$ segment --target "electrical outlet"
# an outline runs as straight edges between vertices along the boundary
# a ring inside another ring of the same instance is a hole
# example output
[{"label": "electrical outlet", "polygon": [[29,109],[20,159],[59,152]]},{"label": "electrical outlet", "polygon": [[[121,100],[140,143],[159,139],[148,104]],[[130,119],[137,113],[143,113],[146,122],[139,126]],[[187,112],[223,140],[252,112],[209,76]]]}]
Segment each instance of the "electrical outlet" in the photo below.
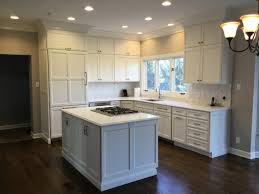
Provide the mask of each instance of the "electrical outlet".
[{"label": "electrical outlet", "polygon": [[236,144],[240,144],[240,137],[236,137]]},{"label": "electrical outlet", "polygon": [[242,84],[238,83],[236,85],[236,90],[240,90],[241,89],[241,85]]},{"label": "electrical outlet", "polygon": [[36,88],[39,88],[40,87],[40,83],[38,82],[35,83]]}]

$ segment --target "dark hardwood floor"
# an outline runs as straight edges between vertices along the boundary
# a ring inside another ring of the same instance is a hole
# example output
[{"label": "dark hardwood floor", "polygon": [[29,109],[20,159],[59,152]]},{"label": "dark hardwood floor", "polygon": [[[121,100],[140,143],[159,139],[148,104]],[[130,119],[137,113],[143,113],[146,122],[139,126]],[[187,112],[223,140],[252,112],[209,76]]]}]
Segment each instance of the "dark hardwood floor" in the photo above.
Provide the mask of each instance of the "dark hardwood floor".
[{"label": "dark hardwood floor", "polygon": [[[149,178],[113,189],[107,191],[102,193],[109,194],[168,194],[195,193],[199,194],[208,193],[234,193],[245,193],[250,194],[255,193],[259,193],[259,160],[251,161],[230,155],[213,159],[176,147],[164,142],[160,142],[159,147],[159,167],[157,176]],[[48,145],[40,140],[33,140],[15,143],[0,144],[0,194],[96,194],[100,193],[89,181],[82,176],[69,164],[61,157],[61,141],[56,142],[52,145]]]}]

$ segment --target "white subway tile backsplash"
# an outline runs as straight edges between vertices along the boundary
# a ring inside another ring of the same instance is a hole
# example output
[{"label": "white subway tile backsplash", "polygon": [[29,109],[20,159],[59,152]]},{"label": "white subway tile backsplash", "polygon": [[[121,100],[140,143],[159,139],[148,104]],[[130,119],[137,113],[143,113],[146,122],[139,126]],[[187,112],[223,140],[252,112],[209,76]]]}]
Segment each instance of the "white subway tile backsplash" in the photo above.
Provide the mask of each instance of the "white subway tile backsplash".
[{"label": "white subway tile backsplash", "polygon": [[89,83],[88,86],[88,97],[89,99],[100,98],[104,98],[109,97],[107,98],[114,97],[120,97],[122,89],[127,89],[129,97],[130,96],[134,96],[134,89],[135,87],[139,87],[139,83]]}]

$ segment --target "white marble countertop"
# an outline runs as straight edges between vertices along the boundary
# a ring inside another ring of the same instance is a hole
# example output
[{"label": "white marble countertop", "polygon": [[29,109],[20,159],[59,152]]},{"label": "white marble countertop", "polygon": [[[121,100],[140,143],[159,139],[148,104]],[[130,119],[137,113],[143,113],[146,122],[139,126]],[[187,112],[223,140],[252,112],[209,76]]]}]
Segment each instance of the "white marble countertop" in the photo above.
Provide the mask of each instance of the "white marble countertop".
[{"label": "white marble countertop", "polygon": [[97,108],[95,107],[79,107],[81,108],[62,109],[62,111],[68,114],[76,117],[96,125],[101,127],[106,126],[121,124],[133,122],[143,121],[150,120],[158,119],[159,117],[154,115],[143,113],[134,113],[125,115],[109,116],[98,113],[91,111],[91,110]]},{"label": "white marble countertop", "polygon": [[197,105],[185,102],[176,101],[170,100],[161,99],[160,101],[147,101],[147,99],[151,99],[152,98],[144,97],[115,97],[113,98],[101,98],[89,99],[89,102],[96,102],[115,101],[120,101],[127,100],[138,101],[155,104],[165,105],[174,107],[183,108],[189,109],[202,111],[209,112],[221,111],[226,110],[230,110],[230,107],[226,107],[216,106],[213,107],[208,105],[209,106]]}]

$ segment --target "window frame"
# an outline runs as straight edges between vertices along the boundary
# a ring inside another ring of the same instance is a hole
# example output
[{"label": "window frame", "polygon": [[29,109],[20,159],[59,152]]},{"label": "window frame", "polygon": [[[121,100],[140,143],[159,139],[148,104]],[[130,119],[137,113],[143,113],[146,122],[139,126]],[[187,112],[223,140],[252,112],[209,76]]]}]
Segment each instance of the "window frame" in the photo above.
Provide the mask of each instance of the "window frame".
[{"label": "window frame", "polygon": [[[175,71],[172,71],[172,68],[174,68],[176,58],[184,58],[184,52],[176,52],[178,53],[173,53],[169,54],[152,56],[146,57],[142,57],[141,61],[142,63],[143,68],[141,88],[142,88],[142,92],[145,94],[151,94],[157,93],[157,89],[160,85],[159,66],[159,60],[164,60],[169,59],[170,61],[170,81],[169,85],[170,89],[169,91],[165,90],[161,90],[161,92],[164,96],[181,98],[186,97],[188,93],[188,87],[187,85],[187,90],[185,94],[184,95],[180,93],[175,91],[175,84],[173,84],[173,79],[175,76]],[[153,60],[155,61],[155,85],[154,90],[149,90],[146,88],[147,84],[147,78],[146,80],[147,71],[146,73],[147,68],[145,67],[145,63],[146,61],[150,61]]]}]

